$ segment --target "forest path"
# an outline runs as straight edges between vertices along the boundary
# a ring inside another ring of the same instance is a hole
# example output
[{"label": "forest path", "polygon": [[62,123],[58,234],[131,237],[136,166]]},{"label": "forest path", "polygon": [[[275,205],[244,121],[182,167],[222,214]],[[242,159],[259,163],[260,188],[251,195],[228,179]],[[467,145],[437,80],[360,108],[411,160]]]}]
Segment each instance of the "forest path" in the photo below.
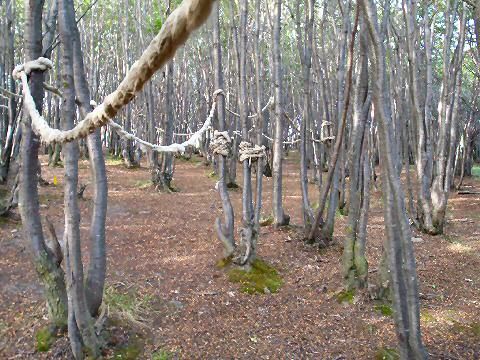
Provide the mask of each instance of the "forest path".
[{"label": "forest path", "polygon": [[[142,343],[139,358],[151,359],[151,353],[160,349],[173,358],[192,359],[269,359],[292,358],[325,359],[369,359],[396,345],[393,318],[381,314],[382,307],[363,296],[355,297],[351,303],[339,303],[335,295],[341,284],[341,257],[346,218],[338,215],[334,246],[321,251],[302,244],[296,226],[276,232],[270,227],[262,227],[258,247],[259,256],[278,269],[285,283],[277,294],[250,296],[239,291],[238,285],[229,282],[224,270],[217,268],[216,263],[221,257],[222,249],[213,229],[214,218],[221,215],[221,203],[214,187],[216,180],[208,177],[211,168],[196,160],[177,161],[174,184],[181,192],[171,194],[157,193],[148,185],[149,173],[146,167],[129,170],[111,161],[107,167],[109,194],[107,225],[108,260],[107,295],[112,308],[123,309],[140,322],[131,326],[140,337],[135,341]],[[422,329],[426,345],[433,358],[475,359],[480,353],[480,195],[451,194],[446,235],[434,237],[416,234],[415,247],[420,284]],[[68,358],[66,339],[61,340],[47,355],[34,352],[34,332],[46,323],[44,304],[19,223],[7,221],[0,228],[0,358],[22,357],[28,359]],[[383,221],[380,190],[372,190],[372,206],[369,223],[367,248],[371,279],[375,279],[383,238]],[[60,235],[63,228],[62,170],[43,167],[43,175],[50,182],[57,175],[59,185],[40,188],[42,212],[48,214]],[[300,185],[298,179],[297,154],[292,153],[285,165],[285,209],[292,217],[292,224],[300,224]],[[92,187],[88,185],[81,207],[83,237],[87,239],[91,205]],[[121,331],[115,324],[126,325],[124,320],[111,325],[118,342],[134,338],[132,329]],[[264,214],[270,214],[272,180],[265,177]],[[236,213],[237,230],[241,211],[241,189],[230,192]],[[81,162],[81,183],[89,182],[88,161]],[[467,179],[466,184],[480,190],[480,179]],[[314,185],[310,185],[312,200],[317,197]]]}]

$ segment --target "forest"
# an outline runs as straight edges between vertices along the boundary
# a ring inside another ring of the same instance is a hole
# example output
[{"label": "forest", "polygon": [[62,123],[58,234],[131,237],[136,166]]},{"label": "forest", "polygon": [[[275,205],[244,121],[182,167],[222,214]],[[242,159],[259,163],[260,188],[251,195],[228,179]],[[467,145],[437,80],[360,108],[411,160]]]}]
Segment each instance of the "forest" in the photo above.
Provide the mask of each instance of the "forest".
[{"label": "forest", "polygon": [[480,0],[4,0],[0,0],[0,359],[386,359],[480,359]]}]

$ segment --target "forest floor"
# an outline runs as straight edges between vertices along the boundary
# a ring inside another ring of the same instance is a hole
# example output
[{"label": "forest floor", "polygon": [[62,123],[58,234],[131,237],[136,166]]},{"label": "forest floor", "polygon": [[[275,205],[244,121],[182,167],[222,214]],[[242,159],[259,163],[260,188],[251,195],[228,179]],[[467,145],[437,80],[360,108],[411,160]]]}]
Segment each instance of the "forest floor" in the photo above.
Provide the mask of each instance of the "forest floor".
[{"label": "forest floor", "polygon": [[[213,229],[214,218],[221,215],[221,202],[214,188],[216,180],[208,176],[211,170],[197,159],[177,161],[174,184],[180,191],[175,193],[158,193],[148,186],[149,172],[146,167],[129,170],[113,160],[108,161],[109,198],[107,223],[108,267],[106,294],[110,346],[117,346],[108,352],[107,358],[124,359],[348,359],[395,359],[396,338],[390,306],[376,303],[363,293],[339,301],[338,292],[342,285],[341,264],[343,239],[346,233],[346,218],[338,214],[334,245],[323,250],[304,244],[299,233],[301,197],[296,153],[287,159],[284,171],[285,208],[294,225],[276,232],[271,226],[262,227],[258,243],[258,256],[277,269],[284,283],[277,293],[251,295],[241,292],[238,284],[229,281],[226,270],[216,266],[222,255],[222,247]],[[445,235],[433,237],[416,233],[415,251],[421,296],[421,324],[424,341],[432,359],[480,359],[480,195],[460,195],[451,193]],[[62,337],[47,353],[36,352],[36,332],[47,324],[45,305],[20,223],[9,219],[0,225],[0,359],[69,359],[68,341]],[[43,167],[43,177],[51,183],[56,176],[58,184],[39,188],[41,209],[53,222],[59,235],[63,233],[63,169]],[[367,248],[371,280],[375,282],[384,234],[380,184],[372,192]],[[85,193],[85,200],[80,200],[83,238],[87,239],[92,203],[92,188],[89,184]],[[264,215],[270,215],[272,178],[264,178]],[[230,192],[235,207],[237,229],[241,215],[241,190]],[[89,183],[88,161],[81,161],[81,183]],[[480,191],[480,177],[464,181],[471,190]],[[312,199],[318,197],[315,186],[311,184]]]}]

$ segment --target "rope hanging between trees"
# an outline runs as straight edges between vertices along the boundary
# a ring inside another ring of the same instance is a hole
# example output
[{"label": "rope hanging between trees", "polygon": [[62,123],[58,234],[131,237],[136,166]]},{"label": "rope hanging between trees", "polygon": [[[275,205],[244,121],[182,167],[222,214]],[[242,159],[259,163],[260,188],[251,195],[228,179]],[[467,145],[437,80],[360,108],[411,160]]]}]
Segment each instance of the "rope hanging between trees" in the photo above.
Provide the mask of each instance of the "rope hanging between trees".
[{"label": "rope hanging between trees", "polygon": [[167,63],[174,55],[177,49],[186,41],[193,31],[206,21],[211,11],[213,0],[184,0],[168,17],[161,29],[138,60],[134,63],[116,90],[105,98],[104,102],[97,107],[72,129],[67,131],[62,131],[50,127],[43,117],[38,112],[28,86],[27,74],[34,70],[47,71],[52,65],[48,59],[40,58],[16,67],[13,74],[14,78],[21,80],[23,85],[24,106],[32,121],[32,128],[36,134],[40,136],[43,142],[47,144],[54,142],[63,143],[87,136],[95,131],[95,129],[105,125],[126,105],[132,100],[135,95],[153,75],[156,71]]},{"label": "rope hanging between trees", "polygon": [[242,162],[248,160],[250,166],[252,161],[256,161],[260,158],[266,157],[265,146],[253,145],[250,143],[246,141],[242,141],[239,146],[239,161]]}]

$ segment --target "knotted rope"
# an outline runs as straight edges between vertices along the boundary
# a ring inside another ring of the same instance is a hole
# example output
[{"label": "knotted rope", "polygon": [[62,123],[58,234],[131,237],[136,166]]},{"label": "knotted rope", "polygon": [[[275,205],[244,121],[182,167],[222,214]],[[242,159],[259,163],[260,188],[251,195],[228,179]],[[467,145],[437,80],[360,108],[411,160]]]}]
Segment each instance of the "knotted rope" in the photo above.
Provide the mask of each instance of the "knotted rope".
[{"label": "knotted rope", "polygon": [[28,62],[24,64],[17,65],[13,70],[12,75],[15,80],[21,80],[21,74],[24,73],[28,75],[33,71],[45,71],[53,68],[53,63],[48,58],[40,57],[38,59]]},{"label": "knotted rope", "polygon": [[105,98],[104,102],[97,107],[72,129],[67,131],[62,131],[51,128],[42,116],[37,111],[28,86],[27,74],[34,70],[46,70],[51,67],[51,62],[47,63],[45,58],[41,58],[16,67],[13,74],[16,79],[20,79],[23,85],[24,105],[32,120],[32,128],[36,134],[40,136],[43,142],[48,144],[54,142],[63,143],[87,136],[97,128],[105,125],[126,105],[130,102],[135,95],[153,75],[156,71],[167,63],[174,55],[176,51],[200,25],[204,23],[210,14],[212,6],[214,0],[184,0],[170,15],[165,22],[160,31],[140,57],[132,66],[116,90]]},{"label": "knotted rope", "polygon": [[244,141],[242,141],[239,146],[239,161],[242,162],[248,160],[250,166],[252,161],[255,161],[260,158],[266,157],[265,148],[265,146],[253,145],[251,143]]},{"label": "knotted rope", "polygon": [[[322,121],[320,134],[321,138],[320,141],[323,143],[329,141],[333,141],[335,138],[335,136],[330,136],[332,123],[328,121],[324,121],[323,123]],[[325,134],[325,128],[327,128],[328,134]]]},{"label": "knotted rope", "polygon": [[231,146],[232,140],[227,131],[222,131],[222,132],[215,130],[209,147],[210,151],[213,155],[221,155],[225,157],[229,156],[231,152]]}]

